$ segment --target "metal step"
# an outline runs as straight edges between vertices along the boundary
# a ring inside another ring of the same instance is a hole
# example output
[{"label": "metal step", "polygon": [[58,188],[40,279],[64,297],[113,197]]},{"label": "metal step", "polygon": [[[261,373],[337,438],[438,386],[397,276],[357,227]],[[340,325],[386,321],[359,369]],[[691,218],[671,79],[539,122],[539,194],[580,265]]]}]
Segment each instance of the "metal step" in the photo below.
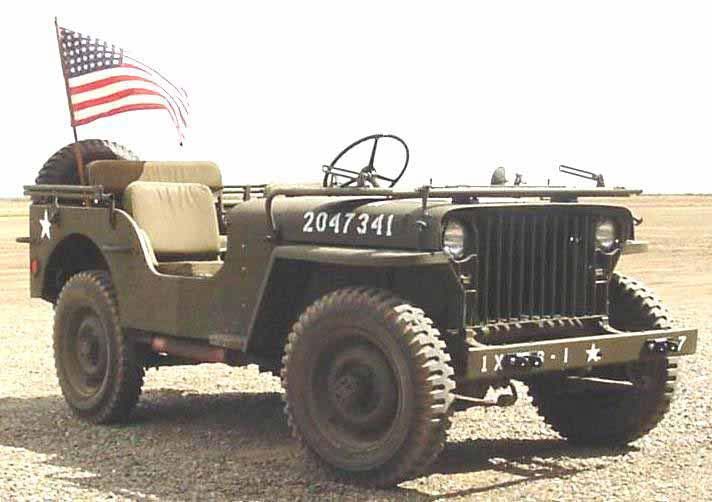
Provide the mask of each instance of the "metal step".
[{"label": "metal step", "polygon": [[247,341],[247,337],[236,334],[213,334],[208,337],[209,344],[215,346],[235,350],[243,351],[246,349]]}]

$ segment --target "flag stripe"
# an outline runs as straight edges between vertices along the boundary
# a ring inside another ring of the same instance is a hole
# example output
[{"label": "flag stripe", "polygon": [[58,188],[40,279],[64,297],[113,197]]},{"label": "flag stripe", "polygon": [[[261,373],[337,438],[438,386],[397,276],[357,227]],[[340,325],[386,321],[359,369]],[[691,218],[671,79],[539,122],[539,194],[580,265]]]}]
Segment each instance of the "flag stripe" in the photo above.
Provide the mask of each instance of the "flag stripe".
[{"label": "flag stripe", "polygon": [[127,68],[138,70],[144,73],[151,73],[150,71],[145,68],[139,66],[134,64],[125,63],[121,65],[122,67]]},{"label": "flag stripe", "polygon": [[[156,70],[145,64],[135,59],[128,55],[124,54],[125,59],[133,61],[133,63],[122,63],[121,66],[127,69],[150,75],[154,83],[162,88],[166,95],[173,99],[177,107],[179,107],[179,111],[184,112],[188,115],[187,94],[184,89],[178,87]],[[171,87],[173,91],[169,90]]]},{"label": "flag stripe", "polygon": [[105,112],[106,111],[126,105],[141,104],[145,104],[149,103],[154,104],[159,104],[165,107],[168,107],[168,103],[166,103],[165,99],[159,96],[147,95],[136,95],[134,96],[127,96],[111,102],[94,106],[86,109],[75,111],[74,116],[76,120],[82,120],[87,117]]},{"label": "flag stripe", "polygon": [[143,77],[128,75],[122,75],[118,76],[113,76],[94,81],[83,85],[70,87],[70,94],[75,95],[99,89],[105,86],[121,82],[137,81],[144,82],[151,82],[150,80]]},{"label": "flag stripe", "polygon": [[163,76],[160,72],[153,68],[138,60],[133,58],[129,55],[125,55],[126,59],[133,61],[137,66],[127,64],[136,68],[142,69],[152,74],[156,75],[164,81],[171,87],[176,91],[183,97],[187,98],[187,94],[185,90],[177,86],[172,82]]},{"label": "flag stripe", "polygon": [[147,77],[148,72],[132,64],[122,64],[120,66],[98,70],[92,73],[70,78],[68,82],[70,87],[70,94],[74,95],[95,90],[103,86],[123,81],[149,82],[161,88],[165,95],[175,100],[177,106],[181,107],[181,115],[188,115],[188,106],[184,95],[169,92],[163,84],[168,81],[160,77],[152,80]]},{"label": "flag stripe", "polygon": [[[133,75],[113,75],[99,80],[95,82],[72,87],[70,87],[70,97],[73,107],[89,99],[94,99],[111,93],[107,90],[118,84],[123,84],[125,88],[131,88],[135,82],[141,85],[135,88],[142,88],[147,84],[153,85],[161,91],[157,92],[162,95],[171,108],[171,114],[176,122],[179,117],[184,126],[188,126],[186,118],[188,111],[184,103],[179,101],[174,105],[175,100],[171,100],[172,96],[162,87],[154,82],[145,78]],[[114,73],[113,69],[100,71]],[[83,109],[83,107],[77,109]]]},{"label": "flag stripe", "polygon": [[84,101],[73,105],[75,112],[88,108],[118,100],[128,96],[139,95],[152,95],[161,96],[161,93],[152,90],[139,88],[130,88],[132,89],[127,89],[117,92],[105,95],[105,96]]},{"label": "flag stripe", "polygon": [[[89,99],[81,102],[72,104],[72,108],[75,118],[80,118],[88,114],[94,114],[95,110],[90,109],[98,107],[132,96],[157,96],[162,99],[175,125],[180,128],[179,123],[179,119],[173,104],[163,93],[155,90],[131,87],[122,89],[115,92],[107,92],[97,96],[93,99]],[[181,115],[182,124],[185,125],[185,121]],[[153,101],[154,98],[147,98]],[[81,96],[86,96],[86,92]],[[89,109],[83,112],[81,111]]]},{"label": "flag stripe", "polygon": [[87,91],[77,94],[71,94],[71,102],[76,105],[122,91],[128,89],[146,89],[155,91],[158,93],[163,93],[163,90],[158,86],[151,82],[143,81],[139,82],[129,81],[118,81],[93,90]]},{"label": "flag stripe", "polygon": [[155,103],[147,103],[143,104],[130,104],[111,109],[98,114],[92,115],[79,120],[75,119],[73,123],[74,126],[81,126],[99,119],[127,112],[141,110],[166,109],[166,105]]},{"label": "flag stripe", "polygon": [[70,87],[77,86],[93,82],[97,80],[114,76],[131,75],[146,78],[147,74],[146,72],[134,67],[131,65],[121,65],[115,67],[99,69],[91,73],[69,78]]}]

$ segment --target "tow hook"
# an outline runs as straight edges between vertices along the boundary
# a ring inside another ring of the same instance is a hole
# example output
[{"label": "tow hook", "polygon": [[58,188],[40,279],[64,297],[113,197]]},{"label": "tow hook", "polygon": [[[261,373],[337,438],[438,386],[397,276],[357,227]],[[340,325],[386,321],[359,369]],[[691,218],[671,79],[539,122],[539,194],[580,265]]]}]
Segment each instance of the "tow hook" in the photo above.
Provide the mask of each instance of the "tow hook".
[{"label": "tow hook", "polygon": [[518,399],[518,394],[514,385],[510,382],[507,387],[510,393],[500,393],[495,399],[491,399],[476,398],[459,394],[454,394],[457,401],[456,409],[460,411],[467,409],[474,406],[485,407],[508,407],[514,405]]},{"label": "tow hook", "polygon": [[533,354],[522,355],[518,354],[509,354],[504,356],[502,363],[503,368],[519,369],[530,368],[540,368],[543,364],[543,360],[539,355]]},{"label": "tow hook", "polygon": [[666,339],[658,339],[656,340],[650,340],[646,341],[645,346],[647,350],[651,353],[656,354],[662,354],[675,353],[679,351],[679,345],[677,342]]},{"label": "tow hook", "polygon": [[509,386],[510,394],[500,394],[497,398],[496,405],[502,407],[508,407],[514,405],[518,399],[518,395],[514,384],[510,383]]}]

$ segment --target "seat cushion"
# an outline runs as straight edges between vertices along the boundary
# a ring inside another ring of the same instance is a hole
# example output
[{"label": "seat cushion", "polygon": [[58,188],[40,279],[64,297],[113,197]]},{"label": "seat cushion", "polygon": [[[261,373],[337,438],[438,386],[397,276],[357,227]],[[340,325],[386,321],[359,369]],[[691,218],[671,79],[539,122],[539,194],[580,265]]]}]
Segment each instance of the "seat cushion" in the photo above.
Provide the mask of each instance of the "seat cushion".
[{"label": "seat cushion", "polygon": [[195,277],[210,277],[216,273],[222,266],[224,262],[218,261],[179,261],[175,262],[166,262],[158,263],[156,267],[158,271],[164,274]]},{"label": "seat cushion", "polygon": [[198,183],[208,186],[212,191],[219,190],[222,186],[222,179],[220,171],[217,165],[211,162],[188,161],[137,161],[115,160],[97,160],[87,165],[89,185],[102,185],[106,192],[122,194],[131,182],[138,181],[168,182],[177,183]]},{"label": "seat cushion", "polygon": [[193,183],[165,183],[137,181],[130,184],[125,191],[124,198],[125,208],[133,217],[137,224],[147,235],[154,252],[160,262],[162,257],[198,256],[215,260],[220,250],[217,214],[211,191],[207,186]]}]

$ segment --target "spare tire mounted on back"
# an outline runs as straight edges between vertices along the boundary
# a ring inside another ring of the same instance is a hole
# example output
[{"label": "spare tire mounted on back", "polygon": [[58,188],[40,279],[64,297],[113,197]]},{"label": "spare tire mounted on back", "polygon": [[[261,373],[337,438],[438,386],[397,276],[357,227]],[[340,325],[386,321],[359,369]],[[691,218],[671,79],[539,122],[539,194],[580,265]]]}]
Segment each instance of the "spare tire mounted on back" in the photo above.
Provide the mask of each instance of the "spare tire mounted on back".
[{"label": "spare tire mounted on back", "polygon": [[59,150],[47,160],[39,172],[35,184],[72,185],[79,185],[80,183],[74,145],[79,147],[84,166],[95,160],[140,160],[137,155],[127,148],[119,144],[107,140],[89,139],[67,145]]}]

